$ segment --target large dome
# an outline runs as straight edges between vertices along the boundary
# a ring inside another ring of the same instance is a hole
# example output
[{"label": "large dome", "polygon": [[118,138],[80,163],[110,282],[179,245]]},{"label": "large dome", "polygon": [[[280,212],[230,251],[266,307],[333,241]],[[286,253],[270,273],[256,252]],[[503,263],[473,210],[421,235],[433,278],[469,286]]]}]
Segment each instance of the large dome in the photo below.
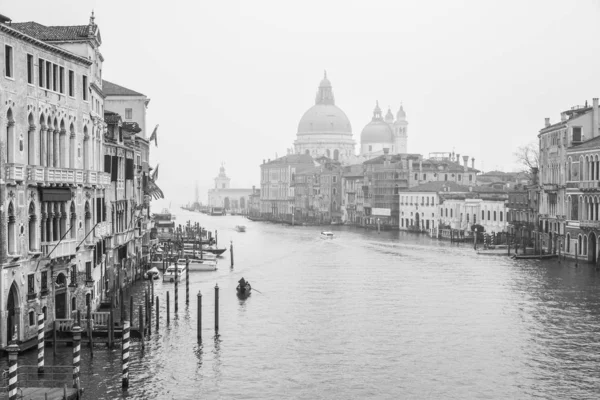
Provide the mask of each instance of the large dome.
[{"label": "large dome", "polygon": [[345,113],[340,108],[333,104],[316,104],[306,111],[300,120],[298,127],[298,134],[315,133],[347,133],[351,134],[351,125],[349,120]]},{"label": "large dome", "polygon": [[361,144],[386,143],[393,143],[393,132],[389,124],[384,121],[380,120],[373,120],[364,127],[361,133]]}]

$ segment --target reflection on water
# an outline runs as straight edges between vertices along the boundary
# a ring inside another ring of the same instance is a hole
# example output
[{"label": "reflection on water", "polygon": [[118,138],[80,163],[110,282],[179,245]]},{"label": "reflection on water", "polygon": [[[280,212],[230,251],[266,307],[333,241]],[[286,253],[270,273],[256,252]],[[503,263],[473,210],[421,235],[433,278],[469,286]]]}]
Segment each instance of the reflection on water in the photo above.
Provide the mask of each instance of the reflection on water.
[{"label": "reflection on water", "polygon": [[[219,232],[219,244],[234,244],[235,266],[231,269],[228,251],[215,272],[190,272],[190,305],[185,306],[185,290],[179,291],[179,315],[166,326],[165,293],[169,289],[173,301],[173,284],[156,281],[155,295],[160,296],[161,320],[158,334],[154,329],[143,353],[139,341],[132,341],[130,389],[124,394],[120,388],[120,349],[96,348],[93,361],[89,359],[89,350],[82,345],[82,378],[88,398],[102,399],[239,398],[273,399],[358,398],[421,398],[444,399],[488,398],[596,398],[600,390],[600,354],[597,350],[600,334],[600,272],[583,264],[576,268],[569,262],[516,261],[503,257],[477,256],[468,245],[457,245],[399,232],[376,232],[347,227],[331,227],[336,239],[320,240],[320,227],[294,227],[244,221],[239,217],[211,217],[182,211],[177,217],[178,224],[190,219]],[[242,276],[260,291],[244,299],[237,297],[236,286]],[[197,343],[196,322],[198,289],[203,293],[202,344]],[[214,285],[220,287],[219,306],[220,333],[216,339],[214,329]],[[71,363],[72,348],[59,347],[58,363]],[[36,355],[32,351],[22,357],[22,363],[34,364]],[[233,230],[239,224],[248,226],[245,234]],[[45,359],[52,360],[51,349]]]}]

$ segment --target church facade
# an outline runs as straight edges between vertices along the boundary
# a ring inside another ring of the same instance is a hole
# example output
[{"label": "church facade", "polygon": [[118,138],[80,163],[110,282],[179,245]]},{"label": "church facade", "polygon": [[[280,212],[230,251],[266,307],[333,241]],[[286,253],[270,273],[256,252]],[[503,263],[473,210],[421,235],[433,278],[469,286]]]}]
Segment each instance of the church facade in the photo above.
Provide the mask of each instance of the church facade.
[{"label": "church facade", "polygon": [[253,191],[251,188],[247,189],[241,188],[231,188],[230,183],[231,179],[226,175],[224,166],[221,166],[218,176],[214,180],[214,188],[208,191],[208,205],[211,207],[221,207],[228,212],[235,213],[245,214],[249,208],[249,198]]},{"label": "church facade", "polygon": [[390,154],[403,154],[407,153],[407,129],[408,123],[406,120],[406,114],[401,104],[401,106],[394,120],[394,116],[389,108],[385,117],[382,117],[382,112],[377,101],[373,114],[372,120],[363,129],[361,133],[361,143],[360,156],[378,156],[384,154],[383,150],[387,148]]}]

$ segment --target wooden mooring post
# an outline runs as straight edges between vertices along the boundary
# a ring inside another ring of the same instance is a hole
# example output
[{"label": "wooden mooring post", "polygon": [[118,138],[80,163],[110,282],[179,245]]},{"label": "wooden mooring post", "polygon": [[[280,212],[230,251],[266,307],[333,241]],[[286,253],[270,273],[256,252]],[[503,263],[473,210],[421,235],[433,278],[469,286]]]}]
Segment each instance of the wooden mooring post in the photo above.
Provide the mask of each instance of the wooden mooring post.
[{"label": "wooden mooring post", "polygon": [[130,313],[129,311],[130,321],[130,327],[134,326],[133,325],[134,315],[134,307],[133,296],[130,295],[129,302],[129,307]]},{"label": "wooden mooring post", "polygon": [[234,266],[234,260],[233,245],[231,240],[230,243],[230,265],[232,269]]},{"label": "wooden mooring post", "polygon": [[81,328],[78,324],[72,328],[73,348],[73,387],[79,389],[80,385],[79,379],[80,357]]},{"label": "wooden mooring post", "polygon": [[139,318],[139,329],[141,340],[141,345],[143,351],[145,347],[144,339],[145,335],[145,330],[144,319],[143,308],[141,304],[139,307],[139,314],[138,312]]},{"label": "wooden mooring post", "polygon": [[44,372],[44,345],[45,340],[44,317],[44,313],[40,313],[38,316],[38,356],[37,361],[38,373],[43,374]]},{"label": "wooden mooring post", "polygon": [[199,289],[197,296],[197,337],[199,342],[201,342],[202,338],[202,295],[200,290]]},{"label": "wooden mooring post", "polygon": [[87,328],[88,340],[88,345],[90,349],[90,355],[92,359],[94,355],[93,344],[93,322],[91,312],[91,304],[87,304],[87,318],[88,324]]},{"label": "wooden mooring post", "polygon": [[18,396],[18,356],[20,349],[14,340],[12,340],[6,350],[8,353],[9,360],[8,381],[8,400],[17,400]]},{"label": "wooden mooring post", "polygon": [[114,340],[114,311],[112,307],[113,306],[111,306],[109,314],[108,331],[108,347],[112,349],[113,348]]},{"label": "wooden mooring post", "polygon": [[167,325],[169,325],[170,321],[170,295],[168,291],[167,290],[166,297],[166,305],[167,321]]},{"label": "wooden mooring post", "polygon": [[219,335],[218,334],[219,328],[219,288],[217,283],[215,286],[215,336]]},{"label": "wooden mooring post", "polygon": [[189,266],[190,262],[188,257],[186,260],[186,305],[189,305]]},{"label": "wooden mooring post", "polygon": [[178,267],[178,263],[176,263],[175,266],[175,276],[174,303],[174,315],[177,316],[178,310],[178,284],[179,278]]},{"label": "wooden mooring post", "polygon": [[129,319],[127,315],[125,315],[123,324],[122,347],[122,388],[127,389],[129,385],[129,351],[130,329],[130,323]]},{"label": "wooden mooring post", "polygon": [[159,330],[159,309],[160,311],[159,302],[159,298],[160,297],[156,296],[156,306],[155,304],[156,310],[156,330],[157,334]]}]

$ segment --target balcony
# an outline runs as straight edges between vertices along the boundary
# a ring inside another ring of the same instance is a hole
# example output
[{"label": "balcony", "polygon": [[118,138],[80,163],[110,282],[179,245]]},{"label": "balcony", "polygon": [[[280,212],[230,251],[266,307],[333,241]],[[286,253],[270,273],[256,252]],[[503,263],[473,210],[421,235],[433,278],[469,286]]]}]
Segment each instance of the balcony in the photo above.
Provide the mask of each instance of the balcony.
[{"label": "balcony", "polygon": [[99,172],[98,175],[99,184],[104,185],[109,185],[111,182],[111,177],[109,173],[101,172]]},{"label": "balcony", "polygon": [[75,184],[75,171],[70,169],[62,168],[46,168],[45,173],[45,179],[47,183],[62,183]]},{"label": "balcony", "polygon": [[26,169],[25,165],[20,164],[8,163],[6,165],[6,180],[23,181],[25,178]]},{"label": "balcony", "polygon": [[88,185],[94,185],[94,186],[98,184],[98,173],[95,171],[86,171],[84,176],[85,180],[84,183]]},{"label": "balcony", "polygon": [[31,293],[27,293],[27,300],[30,301],[35,300],[37,297],[37,293],[33,292],[29,292]]},{"label": "balcony", "polygon": [[95,280],[90,277],[86,277],[85,284],[86,287],[94,287]]},{"label": "balcony", "polygon": [[[131,229],[126,231],[118,233],[115,233],[113,237],[113,247],[117,247],[123,245],[134,238],[134,234],[133,233],[134,229]],[[172,234],[170,234],[171,236],[172,238]]]},{"label": "balcony", "polygon": [[580,221],[580,227],[583,228],[587,228],[600,229],[600,221]]},{"label": "balcony", "polygon": [[101,222],[95,227],[94,232],[94,236],[98,238],[109,236],[112,234],[112,227],[110,222]]},{"label": "balcony", "polygon": [[52,242],[44,242],[41,244],[43,256],[47,257],[56,258],[61,257],[72,256],[76,254],[76,247],[77,243],[76,240],[64,240],[59,243],[58,241]]},{"label": "balcony", "polygon": [[545,183],[541,186],[543,186],[543,190],[548,191],[554,191],[558,190],[558,184],[550,183]]},{"label": "balcony", "polygon": [[578,183],[578,188],[582,190],[598,190],[600,187],[600,181],[581,181],[579,182]]},{"label": "balcony", "polygon": [[45,181],[45,169],[44,167],[36,166],[31,166],[31,165],[27,167],[28,177],[28,181],[34,183],[44,183]]},{"label": "balcony", "polygon": [[42,298],[47,296],[49,293],[49,289],[46,287],[45,289],[44,287],[42,288],[40,293]]}]

